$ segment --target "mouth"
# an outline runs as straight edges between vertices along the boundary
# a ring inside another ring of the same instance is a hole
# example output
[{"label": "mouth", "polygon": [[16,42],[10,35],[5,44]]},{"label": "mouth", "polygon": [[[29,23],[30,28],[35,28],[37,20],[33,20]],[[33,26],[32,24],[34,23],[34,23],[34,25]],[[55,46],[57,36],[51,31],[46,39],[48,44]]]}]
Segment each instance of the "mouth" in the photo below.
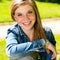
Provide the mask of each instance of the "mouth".
[{"label": "mouth", "polygon": [[28,26],[31,24],[31,20],[30,22],[24,22],[23,25]]}]

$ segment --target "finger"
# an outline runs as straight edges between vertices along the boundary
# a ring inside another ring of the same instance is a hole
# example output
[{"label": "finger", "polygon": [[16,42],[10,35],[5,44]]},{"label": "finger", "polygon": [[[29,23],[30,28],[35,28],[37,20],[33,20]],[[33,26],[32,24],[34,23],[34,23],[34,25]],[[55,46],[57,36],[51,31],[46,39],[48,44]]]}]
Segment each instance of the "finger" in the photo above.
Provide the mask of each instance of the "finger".
[{"label": "finger", "polygon": [[50,50],[46,49],[46,50],[49,55],[50,51]]},{"label": "finger", "polygon": [[55,59],[56,57],[56,53],[54,53],[53,52],[52,57],[51,59]]}]

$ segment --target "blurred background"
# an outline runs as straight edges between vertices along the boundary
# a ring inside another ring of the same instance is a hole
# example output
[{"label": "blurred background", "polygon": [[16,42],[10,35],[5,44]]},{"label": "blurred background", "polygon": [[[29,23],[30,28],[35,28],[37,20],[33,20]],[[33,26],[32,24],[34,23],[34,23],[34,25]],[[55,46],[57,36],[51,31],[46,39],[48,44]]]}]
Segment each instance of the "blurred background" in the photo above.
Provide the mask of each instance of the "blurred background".
[{"label": "blurred background", "polygon": [[[40,15],[42,20],[42,24],[45,26],[47,26],[51,28],[53,33],[55,37],[56,43],[57,41],[56,45],[57,55],[57,60],[60,60],[60,26],[59,28],[60,24],[60,0],[35,0],[38,8],[39,12]],[[6,49],[6,42],[5,39],[6,41],[7,29],[15,23],[11,18],[10,13],[10,8],[11,0],[0,0],[0,60],[9,60],[9,58],[7,57],[5,49]]]}]

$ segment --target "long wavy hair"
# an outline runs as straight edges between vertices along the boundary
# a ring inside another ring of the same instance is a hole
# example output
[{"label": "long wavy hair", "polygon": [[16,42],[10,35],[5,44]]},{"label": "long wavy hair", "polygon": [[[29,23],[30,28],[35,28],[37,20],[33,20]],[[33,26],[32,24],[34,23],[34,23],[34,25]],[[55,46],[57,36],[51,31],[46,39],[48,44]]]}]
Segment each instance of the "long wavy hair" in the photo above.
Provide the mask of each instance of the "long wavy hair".
[{"label": "long wavy hair", "polygon": [[15,20],[14,17],[15,11],[19,6],[23,5],[28,4],[32,6],[35,12],[36,16],[36,21],[34,25],[34,39],[33,37],[34,40],[44,38],[46,38],[46,36],[44,32],[44,30],[42,26],[41,20],[38,10],[36,3],[34,0],[12,0],[11,7],[11,16],[13,20]]}]

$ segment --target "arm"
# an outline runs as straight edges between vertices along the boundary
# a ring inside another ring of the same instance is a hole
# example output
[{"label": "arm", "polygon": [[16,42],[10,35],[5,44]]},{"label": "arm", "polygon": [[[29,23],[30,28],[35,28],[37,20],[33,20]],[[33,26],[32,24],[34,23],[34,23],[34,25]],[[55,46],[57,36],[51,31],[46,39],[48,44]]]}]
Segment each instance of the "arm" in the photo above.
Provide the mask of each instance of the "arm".
[{"label": "arm", "polygon": [[48,58],[49,55],[49,58],[51,53],[52,53],[51,58],[51,59],[55,59],[57,54],[56,55],[56,51],[55,46],[50,43],[49,40],[45,39],[42,39],[42,43],[45,49],[46,49],[47,55],[46,57]]},{"label": "arm", "polygon": [[53,53],[51,59],[55,59],[57,54],[56,55],[56,50],[54,45],[52,45],[47,39],[45,45],[47,47],[45,47],[48,54],[51,52]]},{"label": "arm", "polygon": [[56,56],[56,51],[55,46],[56,48],[56,42],[53,34],[51,29],[48,27],[44,27],[45,33],[48,40],[46,40],[45,46],[47,53],[50,53],[50,51],[53,52],[52,57],[53,60]]},{"label": "arm", "polygon": [[9,57],[12,57],[21,56],[25,53],[29,52],[30,51],[38,51],[38,50],[43,48],[43,47],[40,41],[42,40],[38,40],[31,42],[27,42],[19,44],[18,45],[17,38],[17,37],[15,33],[11,31],[9,31],[9,32],[6,39],[6,51]]}]

